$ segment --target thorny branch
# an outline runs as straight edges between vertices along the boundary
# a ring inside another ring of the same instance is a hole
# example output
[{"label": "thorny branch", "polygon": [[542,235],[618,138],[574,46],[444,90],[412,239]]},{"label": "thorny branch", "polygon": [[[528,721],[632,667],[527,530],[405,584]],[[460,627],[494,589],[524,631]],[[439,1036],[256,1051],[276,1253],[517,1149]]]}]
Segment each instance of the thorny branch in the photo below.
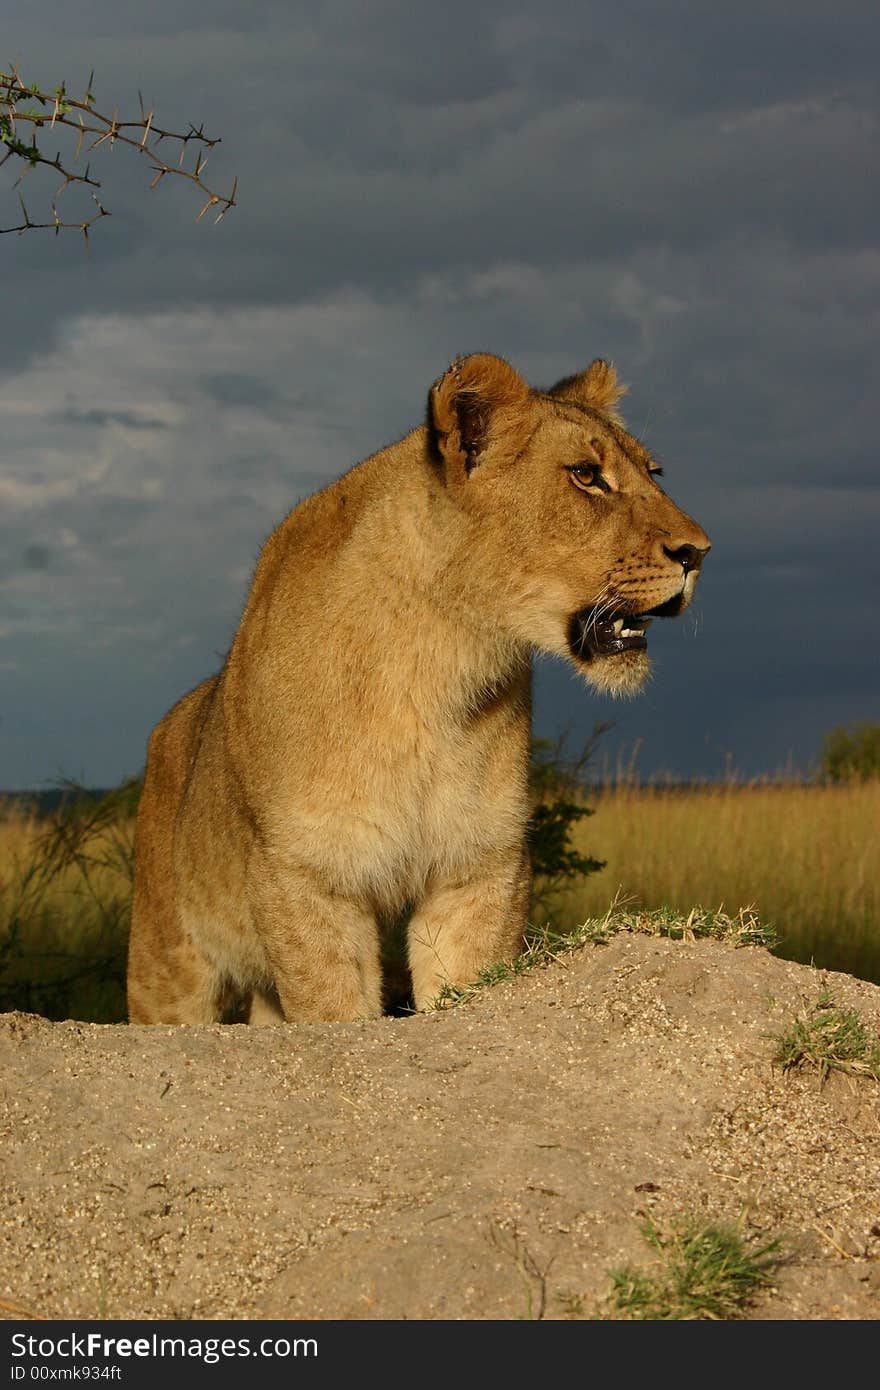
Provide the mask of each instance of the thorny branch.
[{"label": "thorny branch", "polygon": [[[119,142],[146,156],[154,175],[150,187],[154,188],[169,174],[192,181],[207,199],[195,219],[199,222],[210,209],[217,208],[216,224],[237,202],[237,177],[228,196],[212,191],[202,179],[209,151],[221,141],[205,136],[203,128],[191,125],[183,135],[164,129],[156,124],[154,107],[146,109],[139,91],[140,118],[120,121],[117,107],[110,117],[96,110],[91,73],[82,101],[69,96],[64,83],[50,93],[22,80],[14,64],[9,72],[0,71],[0,148],[7,149],[0,159],[0,169],[13,157],[21,161],[24,166],[14,186],[18,187],[27,174],[40,165],[56,170],[63,178],[55,196],[56,201],[72,183],[100,189],[101,181],[92,176],[90,162],[81,171],[74,168],[85,149],[86,154],[106,143],[111,150]],[[95,193],[91,194],[96,210],[89,218],[63,221],[53,200],[51,221],[33,221],[19,193],[22,221],[15,226],[0,227],[0,234],[44,229],[81,231],[88,245],[90,227],[109,213]],[[58,127],[75,132],[78,140],[71,164],[63,161],[60,151],[50,158],[38,145],[38,133],[53,132]],[[166,161],[158,150],[163,141],[176,142],[179,147],[176,163]],[[192,168],[184,167],[190,143],[196,148]],[[34,102],[39,105],[23,107],[22,102]]]}]

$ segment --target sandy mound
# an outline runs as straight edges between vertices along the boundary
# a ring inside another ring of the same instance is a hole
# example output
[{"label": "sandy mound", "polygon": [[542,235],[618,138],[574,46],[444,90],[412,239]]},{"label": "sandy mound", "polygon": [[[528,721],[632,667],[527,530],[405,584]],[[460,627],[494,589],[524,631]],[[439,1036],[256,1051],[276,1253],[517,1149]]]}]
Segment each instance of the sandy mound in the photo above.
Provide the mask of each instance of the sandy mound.
[{"label": "sandy mound", "polygon": [[880,1303],[880,1085],[835,1074],[822,1089],[813,1070],[784,1075],[771,1065],[773,1033],[829,982],[838,1000],[880,1025],[880,988],[713,942],[676,943],[626,935],[498,987],[446,1013],[344,1026],[159,1028],[57,1024],[19,1014],[0,1017],[0,1134],[2,1138],[3,1216],[0,1228],[0,1298],[46,1317],[510,1318],[592,1315],[609,1289],[608,1268],[653,1258],[639,1231],[640,1212],[665,1222],[684,1212],[748,1224],[769,1236],[783,1232],[791,1258],[751,1309],[758,1318],[875,1318]]}]

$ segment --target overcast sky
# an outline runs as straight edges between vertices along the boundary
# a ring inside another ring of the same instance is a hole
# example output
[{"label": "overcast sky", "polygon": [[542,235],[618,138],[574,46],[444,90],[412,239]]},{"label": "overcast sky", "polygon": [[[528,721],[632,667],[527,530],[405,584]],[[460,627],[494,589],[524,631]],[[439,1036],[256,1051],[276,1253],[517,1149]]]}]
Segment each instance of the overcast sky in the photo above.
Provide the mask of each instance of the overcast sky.
[{"label": "overcast sky", "polygon": [[[4,348],[0,370],[0,788],[34,787],[62,774],[105,786],[141,769],[148,730],[182,693],[218,667],[234,631],[261,541],[297,500],[421,420],[428,386],[455,354],[481,349],[507,356],[535,385],[546,385],[604,355],[630,384],[625,416],[665,466],[667,490],[710,531],[714,544],[693,614],[651,631],[656,675],[647,694],[623,705],[598,700],[560,664],[541,663],[536,687],[539,733],[571,724],[576,739],[601,718],[618,720],[605,751],[613,758],[640,742],[639,771],[719,775],[728,761],[748,774],[809,762],[830,726],[879,715],[876,617],[880,508],[876,457],[880,288],[877,89],[880,16],[875,3],[672,3],[637,0],[512,3],[334,2],[42,0],[3,18],[3,56],[34,82],[80,88],[94,66],[97,107],[135,114],[139,87],[171,129],[193,121],[222,136],[204,175],[224,192],[238,174],[240,204],[219,226],[195,225],[196,190],[168,181],[151,193],[146,163],[120,149],[93,158],[111,216],[94,229],[90,258],[73,235],[0,236]],[[24,187],[31,216],[46,212],[56,181],[31,176]],[[0,174],[0,226],[19,220],[9,163]]]}]

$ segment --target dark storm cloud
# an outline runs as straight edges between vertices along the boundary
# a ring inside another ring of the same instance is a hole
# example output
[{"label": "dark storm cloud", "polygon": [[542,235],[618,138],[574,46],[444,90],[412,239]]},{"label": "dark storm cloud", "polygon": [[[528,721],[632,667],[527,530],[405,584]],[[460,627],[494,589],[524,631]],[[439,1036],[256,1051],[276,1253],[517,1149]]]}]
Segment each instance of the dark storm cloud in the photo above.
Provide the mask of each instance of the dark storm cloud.
[{"label": "dark storm cloud", "polygon": [[55,413],[51,418],[62,424],[96,426],[111,424],[120,424],[135,429],[146,429],[167,428],[167,423],[157,418],[141,416],[131,410],[118,410],[78,409],[74,407],[67,407]]},{"label": "dark storm cloud", "polygon": [[[253,5],[246,37],[211,7],[185,5],[176,41],[172,22],[105,6],[88,33],[71,17],[63,40],[34,26],[28,47],[39,51],[39,69],[87,72],[97,62],[111,106],[145,85],[169,124],[196,117],[224,135],[208,166],[219,184],[241,176],[242,206],[216,233],[192,227],[193,191],[166,183],[147,199],[145,170],[117,152],[100,167],[116,191],[120,221],[103,223],[101,284],[23,237],[11,251],[33,275],[34,323],[46,318],[62,291],[69,302],[120,307],[142,302],[301,297],[340,282],[393,285],[424,272],[522,258],[542,265],[625,253],[661,242],[694,248],[732,236],[783,237],[805,246],[864,240],[874,188],[866,174],[876,136],[869,45],[857,41],[871,22],[867,14],[799,14],[798,27],[763,6],[739,6],[729,21],[643,5],[610,19],[604,7],[550,5],[540,18],[514,6],[349,5],[300,7],[295,15],[271,5]],[[542,77],[553,54],[563,66],[552,82]]]},{"label": "dark storm cloud", "polygon": [[199,383],[203,391],[214,400],[264,411],[270,411],[281,403],[282,398],[278,390],[266,381],[247,374],[232,372],[221,372],[205,378]]},{"label": "dark storm cloud", "polygon": [[49,565],[50,555],[49,549],[45,546],[39,545],[30,545],[25,549],[24,556],[24,563],[27,568],[35,570],[43,570],[48,569]]},{"label": "dark storm cloud", "polygon": [[[506,3],[242,4],[234,0],[161,0],[147,8],[98,0],[83,14],[49,3],[6,26],[4,40],[27,78],[78,83],[94,66],[100,107],[133,106],[139,87],[170,127],[196,120],[223,136],[205,175],[222,191],[240,175],[240,206],[217,228],[194,224],[195,190],[167,179],[151,194],[146,163],[119,150],[95,164],[114,215],[95,228],[90,259],[73,240],[4,237],[4,314],[16,344],[0,363],[0,405],[5,447],[0,474],[0,662],[5,707],[0,784],[32,781],[77,756],[96,782],[137,767],[147,726],[180,692],[215,666],[230,637],[260,541],[296,499],[419,420],[429,383],[456,352],[480,347],[505,353],[536,383],[547,384],[602,352],[633,382],[626,417],[666,465],[669,489],[713,534],[698,622],[656,631],[657,679],[644,701],[615,709],[623,739],[644,738],[648,764],[717,770],[720,747],[757,767],[808,756],[827,722],[871,713],[871,667],[863,637],[876,576],[876,421],[880,254],[877,238],[877,14],[869,4],[647,4]],[[586,728],[604,709],[556,667],[541,673],[538,717]],[[52,191],[35,173],[24,189],[33,214]],[[62,671],[67,704],[40,696]],[[27,546],[49,555],[49,568],[22,563]],[[84,714],[100,688],[104,718]],[[18,206],[0,191],[0,220]]]}]

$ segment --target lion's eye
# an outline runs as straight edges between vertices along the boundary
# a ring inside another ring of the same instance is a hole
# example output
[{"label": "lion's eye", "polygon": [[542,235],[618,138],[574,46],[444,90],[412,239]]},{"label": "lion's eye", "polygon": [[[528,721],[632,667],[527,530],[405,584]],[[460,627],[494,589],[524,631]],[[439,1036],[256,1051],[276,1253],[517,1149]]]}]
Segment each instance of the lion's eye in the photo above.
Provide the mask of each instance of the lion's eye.
[{"label": "lion's eye", "polygon": [[610,491],[609,485],[602,476],[601,468],[594,464],[584,462],[568,466],[567,470],[576,486],[584,490],[597,488],[603,491]]}]

